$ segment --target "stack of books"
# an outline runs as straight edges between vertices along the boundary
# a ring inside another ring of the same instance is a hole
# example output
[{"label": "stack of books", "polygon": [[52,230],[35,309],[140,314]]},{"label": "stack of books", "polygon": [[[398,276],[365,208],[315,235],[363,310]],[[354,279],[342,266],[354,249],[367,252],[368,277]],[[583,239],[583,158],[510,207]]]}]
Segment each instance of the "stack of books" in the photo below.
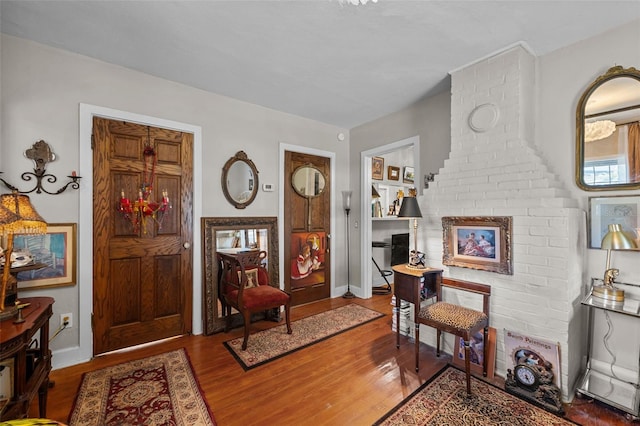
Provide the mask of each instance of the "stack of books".
[{"label": "stack of books", "polygon": [[[411,305],[409,302],[402,300],[400,307],[400,334],[410,336],[411,334]],[[397,331],[397,311],[395,299],[395,294],[392,298],[391,303],[393,307],[392,324],[392,331],[395,332]]]}]

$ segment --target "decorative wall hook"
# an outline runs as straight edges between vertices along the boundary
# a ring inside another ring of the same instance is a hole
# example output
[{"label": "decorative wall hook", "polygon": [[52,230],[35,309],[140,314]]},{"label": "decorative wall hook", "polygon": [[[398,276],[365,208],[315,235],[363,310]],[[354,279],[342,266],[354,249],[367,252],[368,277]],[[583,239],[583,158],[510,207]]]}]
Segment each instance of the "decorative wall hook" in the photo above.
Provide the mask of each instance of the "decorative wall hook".
[{"label": "decorative wall hook", "polygon": [[0,181],[8,188],[19,193],[26,194],[34,192],[39,193],[43,192],[52,195],[56,195],[62,193],[69,187],[73,189],[79,189],[79,180],[81,177],[76,175],[75,170],[67,178],[72,179],[56,191],[50,191],[43,187],[42,182],[44,180],[48,183],[53,184],[57,182],[57,177],[51,174],[46,173],[46,169],[47,163],[54,161],[56,157],[48,144],[44,140],[40,140],[32,145],[30,149],[26,150],[24,154],[26,158],[33,160],[35,164],[33,172],[24,172],[20,177],[26,182],[36,179],[36,185],[31,189],[23,192],[0,177]]}]

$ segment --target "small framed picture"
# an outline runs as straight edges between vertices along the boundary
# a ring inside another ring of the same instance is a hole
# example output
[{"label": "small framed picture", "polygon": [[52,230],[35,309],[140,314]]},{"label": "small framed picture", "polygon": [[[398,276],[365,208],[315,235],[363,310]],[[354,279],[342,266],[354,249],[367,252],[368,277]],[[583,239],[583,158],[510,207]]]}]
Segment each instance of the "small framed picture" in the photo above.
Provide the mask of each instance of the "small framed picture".
[{"label": "small framed picture", "polygon": [[384,158],[380,157],[373,157],[372,160],[372,179],[378,180],[382,180],[384,176]]},{"label": "small framed picture", "polygon": [[608,231],[608,225],[613,224],[620,224],[623,231],[636,240],[640,237],[640,225],[638,220],[640,209],[640,196],[610,196],[606,197],[590,197],[589,200],[588,248],[601,249],[601,243],[604,236]]},{"label": "small framed picture", "polygon": [[388,180],[391,180],[398,181],[399,179],[400,170],[399,167],[392,166],[388,166],[387,174],[388,178]]},{"label": "small framed picture", "polygon": [[[471,371],[478,375],[483,375],[484,348],[485,344],[487,345],[487,378],[493,378],[495,369],[496,343],[496,329],[489,326],[488,335],[488,342],[484,343],[484,333],[481,331],[473,335],[470,341],[471,365]],[[463,369],[465,368],[465,354],[464,343],[461,337],[456,337],[456,341],[452,363],[457,366]]]},{"label": "small framed picture", "polygon": [[409,166],[405,166],[403,172],[403,182],[406,183],[414,183],[414,167]]}]

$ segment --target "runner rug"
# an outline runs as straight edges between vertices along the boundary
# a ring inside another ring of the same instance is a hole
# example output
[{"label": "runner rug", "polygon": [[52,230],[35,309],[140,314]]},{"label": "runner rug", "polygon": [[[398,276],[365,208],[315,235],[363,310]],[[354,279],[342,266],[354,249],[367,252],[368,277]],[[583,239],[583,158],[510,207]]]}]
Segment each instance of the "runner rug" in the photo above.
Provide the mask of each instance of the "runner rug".
[{"label": "runner rug", "polygon": [[376,319],[385,315],[357,304],[350,304],[292,322],[293,334],[287,334],[286,323],[266,330],[250,334],[246,351],[241,350],[243,337],[236,338],[223,343],[246,371],[341,333]]},{"label": "runner rug", "polygon": [[69,420],[69,426],[138,425],[179,425],[190,426],[195,425],[212,426],[216,424],[195,377],[185,349],[177,350],[146,358],[128,362],[90,372],[84,374]]},{"label": "runner rug", "polygon": [[453,367],[447,366],[434,376],[432,380],[424,384],[374,424],[374,426],[407,425],[493,425],[548,426],[573,425],[576,424],[550,413],[504,391],[495,386],[475,378],[471,378],[472,395],[468,398],[466,390],[466,377],[464,372]]}]

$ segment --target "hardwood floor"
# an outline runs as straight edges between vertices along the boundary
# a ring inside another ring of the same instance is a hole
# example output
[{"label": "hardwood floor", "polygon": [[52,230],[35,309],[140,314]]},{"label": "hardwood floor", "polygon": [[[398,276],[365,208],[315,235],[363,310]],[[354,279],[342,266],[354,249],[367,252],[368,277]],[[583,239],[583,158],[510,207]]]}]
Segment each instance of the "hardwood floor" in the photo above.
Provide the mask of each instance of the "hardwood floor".
[{"label": "hardwood floor", "polygon": [[[371,299],[332,299],[293,308],[291,313],[294,320],[350,303],[358,303],[389,315],[246,372],[242,368],[221,343],[242,335],[242,328],[210,336],[194,336],[182,337],[125,352],[114,353],[98,357],[87,363],[53,371],[50,378],[56,383],[49,391],[47,417],[61,421],[67,421],[83,373],[92,370],[182,347],[186,348],[198,379],[218,425],[370,425],[394,407],[447,363],[448,357],[436,358],[434,349],[423,344],[420,353],[420,373],[415,373],[413,342],[403,338],[400,350],[395,347],[395,335],[391,331],[391,296],[376,295]],[[569,418],[584,426],[631,424],[623,415],[599,404],[576,398],[567,411]],[[252,324],[253,331],[274,326],[273,322],[262,321]],[[38,415],[36,398],[31,408],[31,416]],[[498,378],[493,383],[502,388],[503,382]]]}]

